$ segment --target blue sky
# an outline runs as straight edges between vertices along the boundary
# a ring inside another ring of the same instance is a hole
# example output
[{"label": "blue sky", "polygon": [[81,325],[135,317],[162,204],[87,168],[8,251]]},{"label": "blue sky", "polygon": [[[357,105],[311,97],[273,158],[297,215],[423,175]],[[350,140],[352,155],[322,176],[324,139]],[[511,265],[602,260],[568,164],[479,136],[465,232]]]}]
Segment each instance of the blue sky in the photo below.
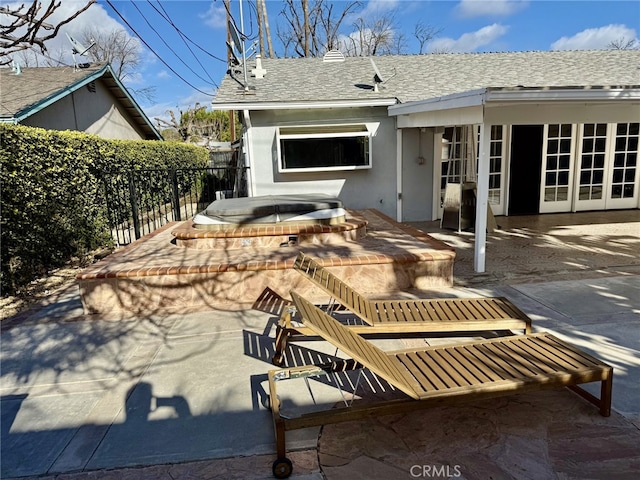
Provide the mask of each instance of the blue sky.
[{"label": "blue sky", "polygon": [[[378,12],[394,12],[396,31],[403,32],[407,42],[406,53],[418,53],[419,47],[412,35],[417,20],[442,31],[427,47],[427,51],[468,52],[549,50],[560,49],[603,49],[613,40],[623,37],[629,40],[640,37],[640,4],[637,0],[611,1],[439,0],[364,0],[360,15],[370,18]],[[132,37],[141,36],[143,45],[142,63],[136,75],[125,80],[125,84],[133,89],[155,87],[154,102],[138,101],[152,121],[156,117],[166,118],[167,109],[176,111],[200,104],[208,105],[226,70],[226,20],[222,0],[138,0],[134,1],[100,0],[62,30],[75,35],[88,25],[105,30],[124,27]],[[275,33],[283,3],[279,0],[266,0],[276,53],[283,55]],[[242,0],[245,34],[256,34],[253,1]],[[63,33],[49,45],[49,51],[69,51],[66,38]],[[72,0],[62,0],[61,16],[83,2]],[[240,0],[231,0],[231,11],[239,26]],[[0,0],[0,4],[17,3]],[[346,2],[333,2],[341,6]]]}]

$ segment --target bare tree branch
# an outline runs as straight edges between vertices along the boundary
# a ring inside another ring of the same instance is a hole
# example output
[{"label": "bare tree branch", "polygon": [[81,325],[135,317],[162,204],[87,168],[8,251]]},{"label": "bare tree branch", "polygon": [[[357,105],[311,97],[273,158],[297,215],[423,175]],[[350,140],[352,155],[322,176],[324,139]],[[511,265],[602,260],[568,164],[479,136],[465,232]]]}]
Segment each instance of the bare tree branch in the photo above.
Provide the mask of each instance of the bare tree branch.
[{"label": "bare tree branch", "polygon": [[612,41],[607,45],[607,49],[616,50],[627,50],[640,49],[640,43],[635,39],[627,39],[623,36]]},{"label": "bare tree branch", "polygon": [[425,53],[424,49],[426,44],[440,33],[442,29],[437,29],[430,25],[425,25],[422,21],[418,21],[415,25],[413,35],[418,40],[419,44],[419,54],[423,54]]},{"label": "bare tree branch", "polygon": [[[69,17],[54,25],[46,22],[61,5],[61,1],[51,0],[45,10],[42,12],[42,2],[35,0],[28,6],[24,4],[12,9],[8,6],[0,6],[0,16],[3,20],[0,26],[0,65],[11,63],[11,54],[37,46],[43,54],[47,51],[45,42],[57,36],[61,27],[74,19],[94,4],[97,0],[88,0],[84,6]],[[43,35],[44,31],[51,32]],[[4,18],[8,20],[6,24]]]}]

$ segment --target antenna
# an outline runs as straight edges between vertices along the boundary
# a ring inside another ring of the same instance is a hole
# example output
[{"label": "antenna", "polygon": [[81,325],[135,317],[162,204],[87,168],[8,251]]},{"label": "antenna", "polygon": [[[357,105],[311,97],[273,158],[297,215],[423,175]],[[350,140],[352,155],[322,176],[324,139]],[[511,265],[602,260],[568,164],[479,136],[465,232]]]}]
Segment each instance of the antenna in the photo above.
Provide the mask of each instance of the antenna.
[{"label": "antenna", "polygon": [[233,22],[230,19],[228,22],[228,28],[232,39],[231,46],[236,48],[240,54],[244,53],[244,46],[239,37],[239,33],[236,28]]},{"label": "antenna", "polygon": [[21,68],[19,63],[14,60],[12,60],[11,63],[11,70],[13,75],[20,75],[21,73]]},{"label": "antenna", "polygon": [[68,39],[72,46],[72,54],[74,61],[74,67],[77,68],[77,64],[75,56],[76,54],[84,56],[90,49],[96,45],[96,43],[93,39],[90,46],[85,48],[80,42],[75,39],[65,32]]},{"label": "antenna", "polygon": [[383,77],[374,61],[372,57],[370,57],[370,61],[375,73],[374,78],[374,82],[379,83],[384,83],[384,81]]},{"label": "antenna", "polygon": [[370,61],[375,73],[373,79],[375,83],[374,88],[374,92],[378,92],[378,85],[384,82],[384,81],[383,77],[374,61],[372,57],[370,57]]},{"label": "antenna", "polygon": [[378,85],[384,83],[395,76],[396,75],[395,68],[393,75],[390,77],[384,78],[381,73],[374,61],[372,57],[369,57],[372,66],[374,71],[374,75],[373,79],[375,83],[374,88],[374,92],[378,92]]},{"label": "antenna", "polygon": [[236,66],[240,64],[240,61],[236,55],[234,51],[233,45],[234,44],[227,41],[226,43],[231,59],[232,66]]}]

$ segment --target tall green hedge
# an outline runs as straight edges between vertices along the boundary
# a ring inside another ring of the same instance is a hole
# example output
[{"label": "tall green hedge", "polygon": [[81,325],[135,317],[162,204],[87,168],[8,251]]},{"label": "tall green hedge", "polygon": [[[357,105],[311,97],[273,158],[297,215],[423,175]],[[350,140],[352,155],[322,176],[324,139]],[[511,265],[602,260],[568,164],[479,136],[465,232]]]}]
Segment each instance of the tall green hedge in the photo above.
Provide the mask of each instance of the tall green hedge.
[{"label": "tall green hedge", "polygon": [[206,166],[208,161],[208,151],[202,147],[172,142],[116,140],[108,140],[78,132],[54,131],[0,123],[1,247],[1,283],[3,295],[11,294],[30,281],[49,270],[60,266],[73,257],[81,257],[94,249],[110,245],[111,241],[103,189],[99,176],[100,171],[121,169],[199,167]]}]

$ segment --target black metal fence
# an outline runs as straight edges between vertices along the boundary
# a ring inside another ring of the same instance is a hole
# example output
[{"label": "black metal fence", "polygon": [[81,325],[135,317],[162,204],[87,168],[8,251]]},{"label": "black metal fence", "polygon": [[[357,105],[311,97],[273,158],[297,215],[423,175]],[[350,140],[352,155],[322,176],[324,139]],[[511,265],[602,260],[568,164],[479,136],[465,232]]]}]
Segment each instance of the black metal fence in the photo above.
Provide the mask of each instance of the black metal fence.
[{"label": "black metal fence", "polygon": [[148,169],[102,172],[102,176],[111,232],[116,246],[125,245],[172,221],[186,220],[205,209],[214,200],[223,198],[247,196],[247,167],[208,167],[206,168],[160,169]]}]

